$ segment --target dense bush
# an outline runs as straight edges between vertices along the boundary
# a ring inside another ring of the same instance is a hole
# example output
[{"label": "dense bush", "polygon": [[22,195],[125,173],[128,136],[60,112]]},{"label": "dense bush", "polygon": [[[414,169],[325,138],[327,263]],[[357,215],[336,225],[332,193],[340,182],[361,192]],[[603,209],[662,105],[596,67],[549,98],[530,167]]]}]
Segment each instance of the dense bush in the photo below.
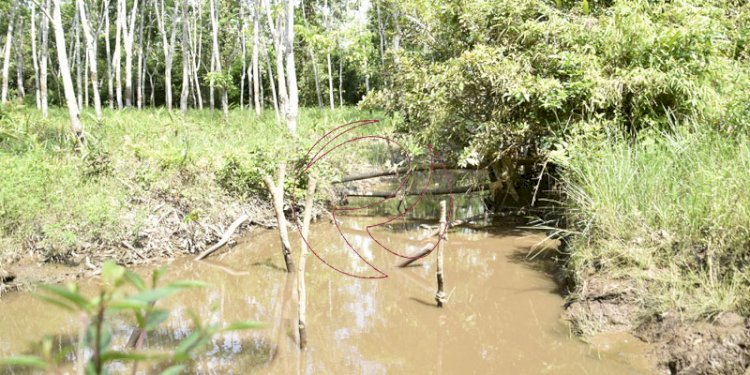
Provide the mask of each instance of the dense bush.
[{"label": "dense bush", "polygon": [[670,129],[672,124],[692,119],[706,126],[727,129],[747,126],[750,79],[747,62],[747,30],[748,6],[736,7],[728,2],[666,2],[622,1],[608,7],[592,2],[590,13],[577,6],[558,8],[554,4],[538,0],[501,1],[448,1],[445,5],[420,8],[420,17],[434,33],[407,33],[408,45],[393,72],[392,85],[388,90],[371,95],[364,103],[385,105],[389,110],[403,113],[406,119],[400,129],[427,143],[441,145],[460,161],[491,161],[503,155],[530,151],[542,155],[550,149],[563,147],[568,136],[615,127],[634,135],[642,129]]}]

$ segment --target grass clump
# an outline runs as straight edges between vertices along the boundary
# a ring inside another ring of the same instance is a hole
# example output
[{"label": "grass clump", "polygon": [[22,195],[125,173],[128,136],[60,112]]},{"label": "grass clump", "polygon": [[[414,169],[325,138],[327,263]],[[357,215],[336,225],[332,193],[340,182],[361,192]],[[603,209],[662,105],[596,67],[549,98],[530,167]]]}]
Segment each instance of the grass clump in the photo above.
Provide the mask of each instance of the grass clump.
[{"label": "grass clump", "polygon": [[95,123],[91,113],[83,113],[89,146],[81,153],[74,152],[74,141],[69,134],[67,115],[63,109],[52,109],[47,120],[35,110],[5,106],[0,119],[0,265],[7,263],[30,251],[40,253],[48,260],[66,260],[71,252],[89,248],[121,247],[122,242],[137,245],[154,232],[148,225],[154,226],[174,216],[165,214],[167,208],[173,208],[181,223],[202,221],[206,224],[222,226],[234,214],[229,206],[250,197],[266,198],[261,179],[263,171],[272,171],[276,163],[284,158],[292,160],[306,149],[308,143],[335,126],[360,118],[361,112],[350,108],[335,110],[303,109],[300,114],[298,139],[288,140],[271,110],[260,117],[245,111],[231,111],[226,122],[220,112],[194,110],[183,116],[160,109],[137,111],[105,111],[103,121]]},{"label": "grass clump", "polygon": [[603,141],[572,148],[568,159],[564,160],[564,184],[570,209],[567,222],[580,231],[571,244],[569,266],[576,280],[580,282],[594,274],[616,280],[627,280],[634,288],[633,299],[646,313],[679,312],[690,318],[707,317],[727,310],[750,316],[750,193],[750,140],[747,135],[690,127],[681,128],[670,134],[644,134],[635,142],[607,136]]}]

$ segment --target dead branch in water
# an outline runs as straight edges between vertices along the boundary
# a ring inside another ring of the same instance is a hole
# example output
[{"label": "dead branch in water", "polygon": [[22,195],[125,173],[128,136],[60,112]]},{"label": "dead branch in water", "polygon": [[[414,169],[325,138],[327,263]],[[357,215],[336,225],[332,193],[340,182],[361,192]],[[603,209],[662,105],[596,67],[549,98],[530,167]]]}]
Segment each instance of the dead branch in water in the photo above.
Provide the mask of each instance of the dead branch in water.
[{"label": "dead branch in water", "polygon": [[489,184],[483,184],[478,186],[467,186],[455,188],[440,188],[429,190],[425,190],[424,192],[418,191],[407,192],[401,194],[397,191],[381,192],[373,191],[375,192],[346,192],[346,195],[350,197],[363,197],[386,198],[393,198],[402,195],[406,196],[429,195],[438,195],[461,194],[468,194],[483,191],[489,189]]},{"label": "dead branch in water", "polygon": [[196,257],[194,260],[198,261],[203,259],[226,244],[234,233],[239,227],[242,223],[249,219],[249,215],[243,214],[231,224],[227,230],[224,234],[219,242],[207,249]]}]

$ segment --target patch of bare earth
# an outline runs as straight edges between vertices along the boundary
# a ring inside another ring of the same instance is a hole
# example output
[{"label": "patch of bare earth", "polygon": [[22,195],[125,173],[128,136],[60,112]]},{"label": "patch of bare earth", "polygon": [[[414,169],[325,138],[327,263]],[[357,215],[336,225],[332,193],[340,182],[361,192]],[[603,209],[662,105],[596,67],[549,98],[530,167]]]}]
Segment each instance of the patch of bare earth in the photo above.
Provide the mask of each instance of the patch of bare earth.
[{"label": "patch of bare earth", "polygon": [[564,316],[568,320],[584,335],[602,332],[628,332],[652,347],[652,354],[648,360],[652,365],[655,374],[750,374],[750,320],[733,313],[722,313],[711,321],[695,321],[679,319],[678,314],[663,314],[642,319],[643,313],[632,297],[637,290],[626,281],[605,279],[593,276],[578,286],[575,300],[568,304]]}]

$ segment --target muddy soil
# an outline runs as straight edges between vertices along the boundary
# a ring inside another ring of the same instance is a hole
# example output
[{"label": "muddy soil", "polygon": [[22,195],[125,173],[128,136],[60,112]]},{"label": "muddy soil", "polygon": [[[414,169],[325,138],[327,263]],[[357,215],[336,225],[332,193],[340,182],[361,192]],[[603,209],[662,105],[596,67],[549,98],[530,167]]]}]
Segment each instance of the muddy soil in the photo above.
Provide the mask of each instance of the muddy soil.
[{"label": "muddy soil", "polygon": [[[138,206],[146,206],[148,212],[143,219],[136,218],[135,210],[128,213],[121,220],[122,225],[131,235],[126,239],[111,241],[96,240],[82,243],[77,249],[63,253],[55,252],[45,248],[35,238],[30,238],[24,245],[23,251],[15,254],[11,259],[0,259],[0,297],[7,293],[28,290],[32,285],[56,283],[95,276],[99,274],[101,265],[104,261],[113,260],[121,265],[134,266],[160,262],[180,256],[197,254],[217,242],[231,223],[244,213],[251,217],[237,229],[236,235],[245,234],[258,227],[275,227],[272,209],[268,203],[257,198],[241,201],[225,196],[213,202],[213,214],[195,219],[191,217],[192,207],[181,199],[164,195],[142,198]],[[229,246],[234,245],[234,241],[230,241]]]},{"label": "muddy soil", "polygon": [[653,355],[653,366],[657,374],[748,374],[750,370],[750,320],[733,313],[722,313],[710,321],[696,321],[682,320],[677,313],[641,318],[644,314],[634,300],[634,289],[624,280],[609,280],[593,276],[578,285],[577,299],[568,303],[563,316],[570,321],[579,334],[589,334],[593,331],[604,333],[624,333],[631,334],[643,342],[650,344]]}]

